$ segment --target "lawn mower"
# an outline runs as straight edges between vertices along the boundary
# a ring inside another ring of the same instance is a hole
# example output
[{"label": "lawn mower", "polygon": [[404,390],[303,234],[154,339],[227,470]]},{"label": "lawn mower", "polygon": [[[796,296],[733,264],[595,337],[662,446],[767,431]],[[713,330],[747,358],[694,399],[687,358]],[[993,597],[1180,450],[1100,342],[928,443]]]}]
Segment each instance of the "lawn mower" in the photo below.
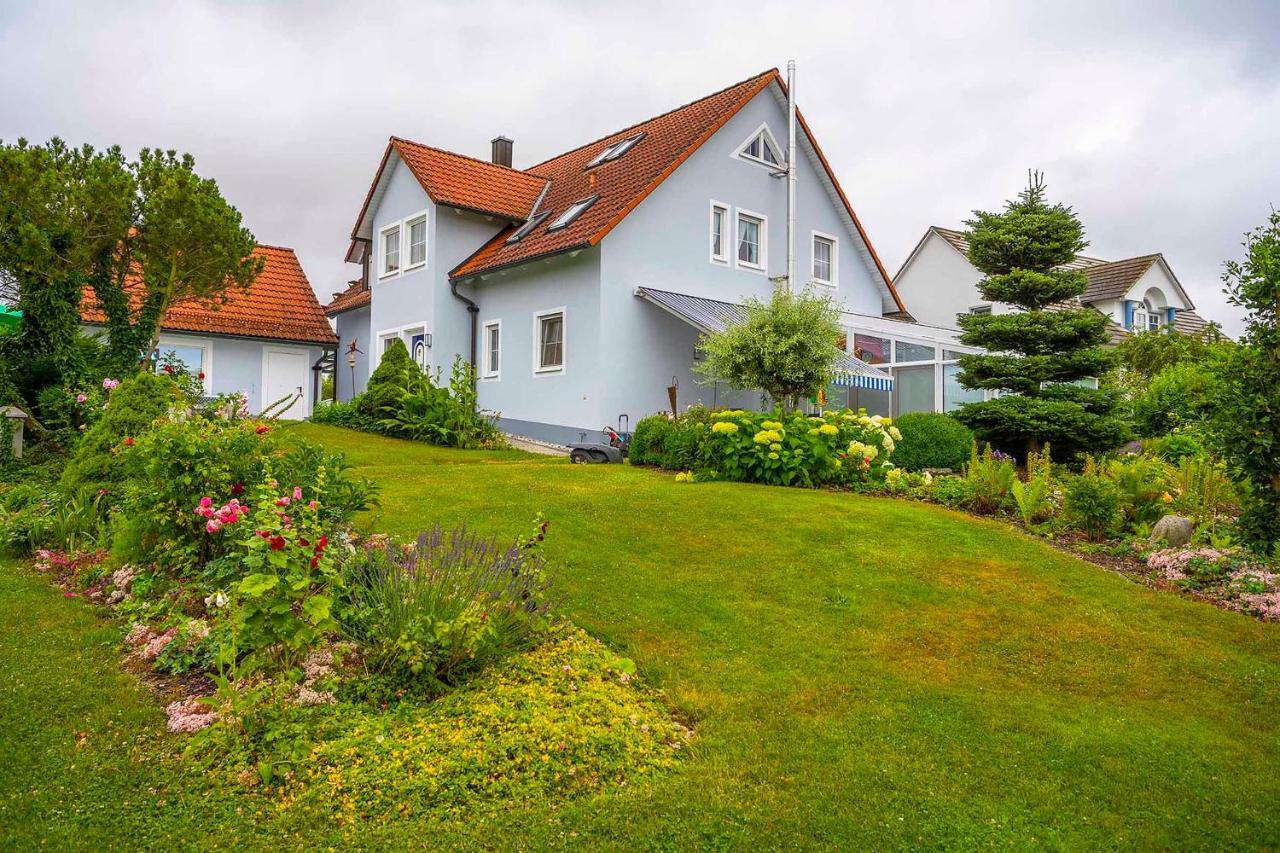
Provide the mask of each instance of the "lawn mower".
[{"label": "lawn mower", "polygon": [[629,417],[624,414],[619,417],[618,430],[606,425],[601,429],[608,443],[579,443],[570,445],[569,459],[573,464],[621,463],[628,454],[631,436],[625,429],[629,424]]}]

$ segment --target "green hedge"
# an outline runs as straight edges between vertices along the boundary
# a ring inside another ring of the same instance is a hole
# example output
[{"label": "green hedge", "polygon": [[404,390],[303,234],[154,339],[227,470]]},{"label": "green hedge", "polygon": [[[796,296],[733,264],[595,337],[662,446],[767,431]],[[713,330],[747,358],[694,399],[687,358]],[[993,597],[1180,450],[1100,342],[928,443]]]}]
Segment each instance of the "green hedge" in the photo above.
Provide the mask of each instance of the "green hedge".
[{"label": "green hedge", "polygon": [[969,459],[974,440],[972,431],[949,415],[923,412],[904,414],[893,421],[903,436],[894,450],[893,461],[898,467],[913,471],[931,468],[947,468],[959,471]]}]

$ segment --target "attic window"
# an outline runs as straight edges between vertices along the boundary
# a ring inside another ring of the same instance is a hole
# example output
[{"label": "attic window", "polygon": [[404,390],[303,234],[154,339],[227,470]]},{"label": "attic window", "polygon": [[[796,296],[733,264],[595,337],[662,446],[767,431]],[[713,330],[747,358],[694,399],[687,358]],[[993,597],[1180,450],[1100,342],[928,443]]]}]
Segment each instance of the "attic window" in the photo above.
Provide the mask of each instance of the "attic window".
[{"label": "attic window", "polygon": [[598,194],[575,202],[567,209],[548,227],[548,231],[555,231],[566,227],[572,223],[599,198]]},{"label": "attic window", "polygon": [[782,168],[782,158],[778,144],[774,139],[767,126],[762,124],[736,153],[744,159],[772,168]]},{"label": "attic window", "polygon": [[549,216],[550,211],[545,211],[534,216],[524,224],[506,240],[506,244],[513,244],[517,243],[529,234]]},{"label": "attic window", "polygon": [[599,153],[596,157],[587,164],[588,169],[606,162],[622,157],[644,137],[645,133],[641,133],[612,144]]}]

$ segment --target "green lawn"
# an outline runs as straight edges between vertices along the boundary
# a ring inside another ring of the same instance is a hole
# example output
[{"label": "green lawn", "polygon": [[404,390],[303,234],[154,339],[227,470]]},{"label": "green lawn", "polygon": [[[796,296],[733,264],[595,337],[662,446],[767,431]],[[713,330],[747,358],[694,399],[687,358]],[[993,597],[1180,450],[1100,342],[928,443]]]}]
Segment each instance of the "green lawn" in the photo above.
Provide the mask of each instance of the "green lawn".
[{"label": "green lawn", "polygon": [[[578,466],[513,452],[464,454],[307,424],[294,429],[337,450],[383,485],[382,508],[369,523],[397,534],[463,521],[506,538],[525,531],[539,510],[553,522],[546,552],[560,563],[568,611],[577,622],[625,650],[700,732],[683,769],[655,784],[635,784],[618,795],[575,800],[558,808],[515,808],[485,822],[425,826],[390,816],[360,838],[365,845],[578,846],[589,848],[1006,846],[1187,848],[1280,846],[1280,628],[1139,586],[995,524],[912,502],[733,484],[676,485],[670,476],[623,466]],[[101,627],[81,602],[64,600],[39,579],[8,569],[0,573],[0,752],[17,759],[0,762],[0,836],[21,844],[47,834],[53,846],[324,843],[331,828],[284,823],[262,799],[206,784],[197,773],[163,756],[162,712],[116,667],[115,632]]]}]

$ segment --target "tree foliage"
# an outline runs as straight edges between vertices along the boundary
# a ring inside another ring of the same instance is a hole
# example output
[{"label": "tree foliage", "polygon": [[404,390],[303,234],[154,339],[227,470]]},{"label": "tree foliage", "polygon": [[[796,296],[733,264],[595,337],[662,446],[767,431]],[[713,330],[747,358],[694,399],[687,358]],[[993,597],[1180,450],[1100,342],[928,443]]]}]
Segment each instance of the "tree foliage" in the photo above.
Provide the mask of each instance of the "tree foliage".
[{"label": "tree foliage", "polygon": [[1276,322],[1280,313],[1280,212],[1272,211],[1267,224],[1246,235],[1244,262],[1229,261],[1223,277],[1224,289],[1231,303],[1246,309],[1246,332],[1238,347],[1218,351],[1213,362],[1218,379],[1215,412],[1212,427],[1216,444],[1234,477],[1248,486],[1243,491],[1241,525],[1249,540],[1259,548],[1274,551],[1280,543],[1280,351],[1280,328]]},{"label": "tree foliage", "polygon": [[186,299],[215,303],[231,288],[248,286],[261,271],[261,260],[251,254],[256,244],[237,211],[222,196],[215,182],[197,175],[192,156],[147,149],[128,162],[117,146],[100,151],[88,146],[73,148],[56,138],[43,145],[0,144],[0,263],[6,293],[25,314],[13,355],[51,361],[53,381],[65,384],[83,378],[87,365],[75,343],[81,332],[81,297],[91,292],[105,315],[107,372],[124,373],[136,370],[142,356],[155,345],[162,317],[171,306]]},{"label": "tree foliage", "polygon": [[830,300],[809,290],[794,292],[787,288],[777,288],[767,303],[751,297],[744,302],[745,319],[729,324],[723,331],[705,335],[699,345],[706,358],[693,369],[707,379],[723,381],[734,388],[744,390],[761,389],[776,401],[791,408],[829,382],[834,376],[841,353],[837,343],[840,334],[839,313]]},{"label": "tree foliage", "polygon": [[977,287],[985,300],[1010,304],[1022,310],[1004,314],[960,316],[961,342],[988,352],[961,356],[959,380],[966,388],[998,390],[1006,393],[992,400],[967,404],[954,415],[984,439],[1002,446],[1034,449],[1047,441],[1069,453],[1085,449],[1108,450],[1126,438],[1125,424],[1113,414],[1118,395],[1110,389],[1086,387],[1087,380],[1104,375],[1113,365],[1113,357],[1101,346],[1108,340],[1106,315],[1075,304],[1088,282],[1083,273],[1063,267],[1086,247],[1083,227],[1069,206],[1048,203],[1044,180],[1035,172],[1024,190],[999,213],[977,211],[968,222],[969,260],[986,275]]}]

